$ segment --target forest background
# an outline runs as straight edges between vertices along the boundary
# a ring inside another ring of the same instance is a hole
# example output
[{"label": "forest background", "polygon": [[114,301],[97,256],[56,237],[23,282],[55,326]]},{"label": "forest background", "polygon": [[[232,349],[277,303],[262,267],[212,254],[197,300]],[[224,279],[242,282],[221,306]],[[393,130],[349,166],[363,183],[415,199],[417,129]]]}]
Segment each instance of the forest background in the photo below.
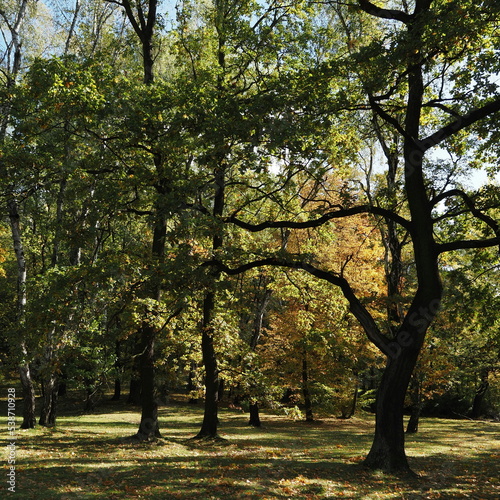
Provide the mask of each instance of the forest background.
[{"label": "forest background", "polygon": [[[168,393],[182,389],[194,399],[204,398],[205,411],[198,438],[216,438],[220,398],[249,410],[251,424],[259,426],[259,406],[265,405],[308,420],[325,413],[350,418],[357,406],[377,413],[376,432],[366,465],[387,470],[407,470],[402,415],[412,412],[408,432],[417,432],[419,414],[499,418],[498,245],[498,129],[499,5],[494,1],[443,0],[330,2],[222,0],[201,2],[179,1],[174,8],[156,2],[107,1],[43,2],[0,1],[1,49],[0,189],[2,213],[0,256],[2,369],[19,371],[23,388],[23,428],[55,425],[58,398],[68,389],[82,390],[87,411],[112,386],[116,400],[127,383],[130,402],[141,406],[140,440],[159,438],[158,405],[166,402]],[[471,181],[476,171],[486,171],[489,180],[479,186]],[[41,393],[40,417],[36,418],[35,395]]]}]

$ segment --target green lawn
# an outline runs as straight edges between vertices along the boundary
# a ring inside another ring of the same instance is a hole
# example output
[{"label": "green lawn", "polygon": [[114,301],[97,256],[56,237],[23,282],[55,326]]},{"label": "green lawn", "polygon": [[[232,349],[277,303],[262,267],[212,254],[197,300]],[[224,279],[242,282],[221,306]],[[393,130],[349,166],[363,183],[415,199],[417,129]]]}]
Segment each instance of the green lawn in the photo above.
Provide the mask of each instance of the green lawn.
[{"label": "green lawn", "polygon": [[[57,429],[39,429],[17,432],[17,497],[24,499],[183,499],[187,500],[236,499],[380,499],[399,498],[410,499],[459,498],[500,499],[499,463],[500,453],[500,424],[457,420],[423,419],[420,434],[408,438],[407,449],[412,467],[419,477],[405,481],[391,476],[364,470],[360,463],[370,444],[373,425],[373,417],[354,418],[348,421],[327,419],[315,424],[307,424],[268,414],[263,415],[264,427],[257,430],[246,425],[247,416],[236,410],[221,410],[221,435],[226,441],[206,443],[189,440],[198,430],[202,415],[201,407],[178,403],[161,408],[161,424],[164,440],[154,444],[134,444],[126,438],[136,432],[139,414],[122,403],[105,403],[93,414],[82,415],[70,407],[60,413]],[[5,402],[2,397],[1,437],[8,441]],[[6,479],[3,488],[8,494]]]}]

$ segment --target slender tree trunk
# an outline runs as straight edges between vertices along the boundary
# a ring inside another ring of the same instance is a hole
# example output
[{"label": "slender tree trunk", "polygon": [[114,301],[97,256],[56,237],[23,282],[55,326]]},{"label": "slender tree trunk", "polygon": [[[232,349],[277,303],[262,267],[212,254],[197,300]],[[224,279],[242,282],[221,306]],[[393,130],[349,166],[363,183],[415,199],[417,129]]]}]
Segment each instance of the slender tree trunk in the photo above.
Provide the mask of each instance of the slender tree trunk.
[{"label": "slender tree trunk", "polygon": [[201,428],[196,438],[213,438],[217,437],[218,420],[218,400],[219,378],[217,362],[213,338],[214,332],[212,323],[215,303],[215,292],[210,290],[205,297],[203,305],[202,355],[205,372],[205,399],[204,416]]},{"label": "slender tree trunk", "polygon": [[[263,297],[258,303],[253,328],[252,336],[250,340],[250,348],[252,352],[255,352],[262,333],[264,318],[267,306],[271,297],[272,293],[271,289],[266,288]],[[249,410],[249,425],[256,427],[261,427],[261,422],[259,413],[260,411],[258,402],[250,397]]]},{"label": "slender tree trunk", "polygon": [[23,420],[21,426],[22,429],[28,429],[36,427],[36,413],[35,415],[36,408],[35,391],[30,369],[29,363],[26,361],[27,353],[26,347],[24,341],[21,344],[21,348],[22,354],[25,360],[19,367],[20,378],[23,391]]},{"label": "slender tree trunk", "polygon": [[410,418],[407,425],[406,432],[408,434],[413,434],[418,432],[419,422],[421,411],[421,405],[419,404],[414,404],[411,411]]},{"label": "slender tree trunk", "polygon": [[15,199],[11,198],[8,202],[9,217],[14,248],[17,264],[17,320],[21,338],[20,344],[21,350],[21,362],[19,368],[20,378],[23,390],[23,419],[22,428],[34,428],[36,423],[35,413],[36,409],[35,392],[28,359],[28,354],[23,329],[24,329],[27,298],[26,283],[27,274],[25,257],[20,225],[20,217],[17,203]]},{"label": "slender tree trunk", "polygon": [[407,425],[406,432],[408,434],[417,433],[419,424],[420,415],[422,407],[421,386],[420,380],[418,380],[418,370],[413,377],[411,385],[413,386],[410,392],[412,403],[410,418]]},{"label": "slender tree trunk", "polygon": [[121,380],[118,378],[116,378],[114,384],[114,391],[113,395],[111,399],[113,401],[119,401],[121,397]]},{"label": "slender tree trunk", "polygon": [[470,414],[470,418],[474,419],[478,419],[481,415],[482,405],[486,394],[489,387],[489,371],[485,370],[481,375],[481,380],[475,395],[473,402],[472,408]]},{"label": "slender tree trunk", "polygon": [[311,399],[310,397],[309,378],[308,370],[307,355],[304,350],[302,361],[302,389],[304,400],[306,415],[306,422],[313,422],[314,418]]},{"label": "slender tree trunk", "polygon": [[122,368],[122,364],[120,354],[120,341],[116,341],[115,345],[115,349],[116,359],[114,365],[116,372],[116,376],[114,384],[114,393],[111,399],[112,401],[116,401],[120,400],[121,396],[121,384]]},{"label": "slender tree trunk", "polygon": [[356,384],[353,393],[352,399],[350,404],[348,407],[347,405],[340,409],[342,413],[340,418],[345,419],[349,419],[355,414],[358,396],[358,382],[356,379]]}]

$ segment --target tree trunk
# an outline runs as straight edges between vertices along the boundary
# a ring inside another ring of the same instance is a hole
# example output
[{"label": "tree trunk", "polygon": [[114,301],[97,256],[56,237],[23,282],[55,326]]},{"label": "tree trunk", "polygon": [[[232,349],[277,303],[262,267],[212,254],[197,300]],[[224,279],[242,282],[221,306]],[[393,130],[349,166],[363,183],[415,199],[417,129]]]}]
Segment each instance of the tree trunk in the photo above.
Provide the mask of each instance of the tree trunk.
[{"label": "tree trunk", "polygon": [[116,401],[120,400],[121,396],[121,382],[119,378],[116,378],[114,384],[114,393],[111,399],[112,401]]},{"label": "tree trunk", "polygon": [[202,343],[202,353],[205,370],[205,401],[204,416],[201,428],[196,438],[213,438],[217,437],[218,420],[218,400],[219,378],[217,363],[213,339],[214,332],[212,322],[215,303],[215,292],[211,291],[206,294],[203,306],[203,320]]},{"label": "tree trunk", "polygon": [[478,419],[481,415],[482,405],[486,394],[489,387],[489,371],[484,371],[481,376],[481,381],[474,398],[472,408],[470,414],[470,418],[474,419]]},{"label": "tree trunk", "polygon": [[56,423],[56,415],[58,392],[58,386],[56,374],[51,373],[44,381],[43,386],[43,393],[41,413],[40,415],[39,424],[46,427],[54,427]]},{"label": "tree trunk", "polygon": [[20,378],[23,390],[23,419],[22,428],[34,428],[36,424],[36,419],[35,414],[36,408],[35,393],[28,358],[28,354],[24,334],[25,316],[27,299],[26,282],[27,276],[26,263],[20,225],[20,218],[17,201],[12,197],[8,202],[9,217],[13,244],[17,263],[17,321],[21,338],[20,345],[21,362],[19,368]]},{"label": "tree trunk", "polygon": [[355,414],[358,396],[358,381],[356,381],[356,383],[351,402],[352,403],[348,406],[346,405],[341,408],[341,418],[344,419],[349,419]]},{"label": "tree trunk", "polygon": [[35,393],[33,381],[31,375],[29,364],[26,362],[19,367],[20,378],[23,390],[23,421],[21,425],[21,429],[30,429],[36,427],[36,417],[35,412],[36,408]]},{"label": "tree trunk", "polygon": [[418,378],[418,370],[413,377],[411,385],[413,390],[410,393],[412,401],[412,407],[411,411],[410,418],[407,425],[406,432],[408,434],[417,433],[418,431],[419,420],[422,407],[421,388],[421,384]]},{"label": "tree trunk", "polygon": [[304,400],[306,415],[306,422],[313,422],[314,420],[311,398],[310,397],[310,393],[308,377],[308,370],[307,357],[306,352],[304,352],[302,362],[302,388]]},{"label": "tree trunk", "polygon": [[154,351],[155,331],[155,327],[147,323],[143,323],[141,332],[143,349],[140,359],[141,402],[142,409],[140,426],[136,437],[141,440],[153,440],[161,437],[158,420],[158,407],[155,395]]},{"label": "tree trunk", "polygon": [[141,403],[141,380],[135,377],[136,376],[132,376],[129,387],[129,394],[127,399],[127,403],[132,405],[139,406]]},{"label": "tree trunk", "polygon": [[405,348],[397,357],[389,357],[377,394],[375,434],[371,449],[364,462],[367,467],[374,469],[379,469],[389,472],[406,472],[410,470],[405,451],[404,427],[403,418],[405,396],[412,372],[416,363],[418,353],[417,349]]},{"label": "tree trunk", "polygon": [[251,402],[249,406],[249,420],[248,425],[250,425],[256,427],[261,427],[261,422],[259,412],[259,407],[257,402]]},{"label": "tree trunk", "polygon": [[407,425],[406,432],[408,434],[413,434],[418,432],[419,420],[421,412],[421,405],[419,404],[414,404],[411,411],[410,418]]}]

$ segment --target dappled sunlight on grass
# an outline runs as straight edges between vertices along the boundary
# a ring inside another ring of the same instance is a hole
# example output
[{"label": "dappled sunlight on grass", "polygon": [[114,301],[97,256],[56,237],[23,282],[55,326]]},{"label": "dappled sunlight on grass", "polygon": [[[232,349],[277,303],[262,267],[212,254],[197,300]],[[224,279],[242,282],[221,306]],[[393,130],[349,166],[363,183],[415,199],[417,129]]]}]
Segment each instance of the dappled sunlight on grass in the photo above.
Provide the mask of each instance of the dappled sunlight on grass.
[{"label": "dappled sunlight on grass", "polygon": [[[263,428],[256,429],[247,425],[248,416],[236,410],[221,410],[220,435],[227,440],[215,442],[194,441],[190,439],[198,431],[203,412],[200,406],[181,404],[161,407],[160,415],[163,439],[155,443],[134,443],[126,439],[137,431],[140,413],[122,403],[108,404],[93,414],[77,415],[67,412],[60,417],[56,429],[38,429],[18,432],[17,492],[22,499],[149,499],[252,500],[297,498],[306,500],[343,498],[352,499],[407,499],[462,498],[495,499],[500,497],[497,464],[500,457],[499,424],[480,422],[424,419],[419,433],[408,437],[407,449],[411,465],[419,477],[407,480],[363,469],[361,462],[371,443],[373,428],[373,416],[346,420],[328,419],[312,424],[291,421],[282,416],[263,414]],[[5,418],[1,423],[1,435],[6,438]]]}]

